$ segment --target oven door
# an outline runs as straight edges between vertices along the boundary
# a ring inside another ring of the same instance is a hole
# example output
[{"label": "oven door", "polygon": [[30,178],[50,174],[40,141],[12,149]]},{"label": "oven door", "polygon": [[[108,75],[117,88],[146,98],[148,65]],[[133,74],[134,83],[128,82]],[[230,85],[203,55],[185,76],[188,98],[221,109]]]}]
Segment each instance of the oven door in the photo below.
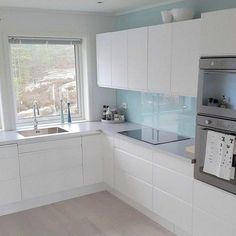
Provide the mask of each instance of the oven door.
[{"label": "oven door", "polygon": [[198,101],[197,99],[198,107],[198,113],[201,114],[216,117],[223,117],[232,119],[236,121],[236,92],[235,94],[236,88],[236,70],[219,70],[211,69],[213,70],[205,69],[201,69],[199,73],[198,94]]},{"label": "oven door", "polygon": [[[222,189],[232,193],[236,195],[236,179],[228,181],[217,177],[207,173],[203,172],[203,170],[205,159],[206,148],[207,138],[207,134],[209,130],[212,130],[217,132],[228,133],[232,134],[230,131],[224,131],[221,129],[213,128],[213,127],[197,125],[196,136],[196,148],[195,146],[196,154],[195,152],[196,159],[196,163],[194,167],[194,175],[195,179],[202,181]],[[236,134],[236,133],[234,133],[235,136]]]}]

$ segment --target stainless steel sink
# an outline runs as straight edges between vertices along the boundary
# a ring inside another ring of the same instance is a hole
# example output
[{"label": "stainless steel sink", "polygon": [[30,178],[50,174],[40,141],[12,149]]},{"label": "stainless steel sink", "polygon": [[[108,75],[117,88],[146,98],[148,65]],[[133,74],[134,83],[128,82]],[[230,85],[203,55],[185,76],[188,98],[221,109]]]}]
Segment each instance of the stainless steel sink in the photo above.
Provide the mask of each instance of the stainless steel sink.
[{"label": "stainless steel sink", "polygon": [[42,135],[46,135],[62,133],[68,132],[68,131],[58,127],[52,127],[50,128],[44,128],[40,129],[28,130],[18,131],[18,135],[19,134],[25,137],[38,136]]}]

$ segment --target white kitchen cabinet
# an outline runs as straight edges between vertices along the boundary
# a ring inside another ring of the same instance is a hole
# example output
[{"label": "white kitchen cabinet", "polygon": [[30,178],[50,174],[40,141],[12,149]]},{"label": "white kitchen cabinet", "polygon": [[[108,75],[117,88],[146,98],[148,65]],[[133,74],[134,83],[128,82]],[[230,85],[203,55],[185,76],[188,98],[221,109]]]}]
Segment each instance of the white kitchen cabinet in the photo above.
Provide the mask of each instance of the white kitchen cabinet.
[{"label": "white kitchen cabinet", "polygon": [[155,213],[173,223],[180,228],[190,234],[192,233],[192,205],[185,202],[178,198],[174,197],[174,196],[154,187],[153,192],[153,208]]},{"label": "white kitchen cabinet", "polygon": [[45,142],[33,143],[19,145],[19,151],[20,167],[22,191],[22,198],[25,199],[33,198],[80,187],[83,185],[82,155],[81,138],[73,138],[71,139],[57,140]]},{"label": "white kitchen cabinet", "polygon": [[104,150],[103,149],[102,137],[101,133],[96,135],[86,136],[82,137],[83,155],[83,163],[84,179],[84,183],[85,185],[89,185],[103,182],[103,157],[102,155]]},{"label": "white kitchen cabinet", "polygon": [[21,188],[20,183],[19,166],[19,162],[17,144],[12,144],[14,145],[8,145],[0,146],[0,190],[1,188],[0,195],[0,205],[5,205],[7,204],[16,202],[21,200]]},{"label": "white kitchen cabinet", "polygon": [[97,82],[99,86],[104,87],[110,87],[112,86],[111,71],[111,62],[112,56],[111,51],[112,43],[111,38],[111,34],[109,33],[106,33],[102,34],[98,34],[96,37],[96,42],[97,62]]},{"label": "white kitchen cabinet", "polygon": [[121,170],[117,169],[115,169],[115,189],[124,195],[128,197],[143,206],[150,210],[152,210],[152,185],[145,183],[147,182],[142,181],[139,179]]},{"label": "white kitchen cabinet", "polygon": [[236,9],[228,9],[214,12],[202,13],[202,21],[201,25],[202,29],[201,38],[201,56],[236,56],[236,28],[234,27],[236,23]]},{"label": "white kitchen cabinet", "polygon": [[113,147],[114,143],[114,139],[115,138],[104,135],[103,138],[103,180],[108,186],[113,188],[114,186],[114,154]]},{"label": "white kitchen cabinet", "polygon": [[120,149],[116,148],[115,148],[114,152],[115,162],[115,168],[118,169],[119,169],[133,176],[150,184],[152,184],[152,163],[145,160],[137,156],[131,154]]},{"label": "white kitchen cabinet", "polygon": [[[193,213],[193,236],[223,236],[221,235],[228,236],[235,236],[236,228],[236,227],[229,224],[225,221],[223,221],[216,217],[212,215],[210,215],[200,209],[194,208]],[[221,202],[217,204],[221,205]]]},{"label": "white kitchen cabinet", "polygon": [[153,185],[157,188],[170,194],[192,205],[193,179],[189,177],[179,173],[163,167],[162,166],[154,165],[153,170]]},{"label": "white kitchen cabinet", "polygon": [[[236,213],[236,196],[227,192],[212,186],[196,180],[194,182],[194,195],[193,193],[194,199],[194,208],[200,209],[201,210],[212,216],[213,216],[223,222],[226,222],[232,226],[236,225],[235,211]],[[213,224],[212,227],[214,226]]]},{"label": "white kitchen cabinet", "polygon": [[171,81],[171,92],[178,95],[183,96],[190,96],[195,97],[197,96],[198,74],[199,69],[200,49],[200,30],[201,32],[200,26],[201,20],[197,19],[198,20],[185,21],[181,22],[173,23],[172,28],[172,58]]},{"label": "white kitchen cabinet", "polygon": [[172,53],[171,49],[172,39],[172,24],[163,24],[161,25],[152,26],[148,28],[148,62],[148,90],[150,91],[164,93],[170,93],[171,67],[171,59]]},{"label": "white kitchen cabinet", "polygon": [[112,68],[112,87],[119,88],[127,88],[127,31],[117,31],[119,32],[115,32],[111,33],[112,43],[112,57],[111,62]]},{"label": "white kitchen cabinet", "polygon": [[147,27],[142,27],[144,28],[140,28],[128,30],[128,87],[129,89],[138,90],[147,90],[147,78],[148,48],[147,46],[148,42],[148,32]]}]

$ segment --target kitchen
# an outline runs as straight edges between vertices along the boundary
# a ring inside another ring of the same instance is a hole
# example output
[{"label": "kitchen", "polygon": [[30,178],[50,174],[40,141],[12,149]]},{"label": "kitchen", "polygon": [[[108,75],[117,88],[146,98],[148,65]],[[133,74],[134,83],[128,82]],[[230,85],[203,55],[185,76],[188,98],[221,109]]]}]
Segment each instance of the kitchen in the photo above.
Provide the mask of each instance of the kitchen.
[{"label": "kitchen", "polygon": [[[187,235],[209,236],[214,235],[235,235],[235,217],[236,199],[233,146],[228,143],[230,151],[226,154],[212,152],[221,145],[226,145],[219,140],[233,136],[235,131],[234,111],[235,35],[232,22],[236,22],[236,4],[232,1],[160,1],[151,1],[143,5],[139,2],[122,4],[118,1],[90,1],[91,5],[81,4],[69,5],[65,3],[51,4],[47,3],[6,1],[0,4],[0,70],[1,94],[0,177],[0,235]],[[176,9],[187,9],[191,16],[187,19],[176,19]],[[220,162],[223,154],[229,163],[224,171]],[[164,11],[168,19],[161,18]]]}]

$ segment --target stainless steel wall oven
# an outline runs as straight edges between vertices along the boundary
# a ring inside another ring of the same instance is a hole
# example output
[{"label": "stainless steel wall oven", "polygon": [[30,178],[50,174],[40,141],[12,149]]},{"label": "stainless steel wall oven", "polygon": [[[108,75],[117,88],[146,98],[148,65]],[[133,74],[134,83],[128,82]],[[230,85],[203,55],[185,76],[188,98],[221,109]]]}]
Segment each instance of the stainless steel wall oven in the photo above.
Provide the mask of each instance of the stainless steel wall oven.
[{"label": "stainless steel wall oven", "polygon": [[[201,58],[199,63],[200,67],[199,76],[197,106],[198,112],[197,118],[196,139],[196,162],[194,172],[195,178],[199,180],[215,186],[230,192],[236,194],[236,183],[235,172],[231,180],[223,179],[211,174],[204,172],[204,165],[206,156],[207,136],[209,131],[213,131],[223,135],[231,135],[236,137],[236,57],[227,58],[221,57],[215,58]],[[236,156],[235,153],[232,157],[232,168],[236,167]],[[213,156],[212,159],[217,158]]]}]

